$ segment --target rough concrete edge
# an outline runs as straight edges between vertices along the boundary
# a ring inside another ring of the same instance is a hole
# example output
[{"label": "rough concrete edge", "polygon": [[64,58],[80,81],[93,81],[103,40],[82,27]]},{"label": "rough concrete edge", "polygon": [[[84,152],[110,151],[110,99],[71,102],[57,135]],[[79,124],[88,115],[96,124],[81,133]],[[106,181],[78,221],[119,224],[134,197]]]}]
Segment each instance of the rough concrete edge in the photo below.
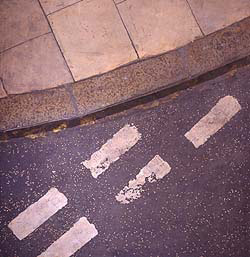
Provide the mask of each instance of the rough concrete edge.
[{"label": "rough concrete edge", "polygon": [[[0,131],[0,137],[3,138],[14,136],[19,136],[23,133],[18,133],[29,129],[36,128],[38,129],[47,127],[50,129],[64,121],[73,121],[71,124],[77,125],[80,118],[89,115],[99,112],[99,113],[111,107],[123,104],[127,101],[132,101],[145,96],[176,86],[175,91],[182,88],[183,86],[178,87],[179,84],[192,80],[194,81],[203,74],[206,74],[213,70],[223,67],[233,62],[237,62],[246,57],[250,54],[250,51],[244,47],[239,47],[239,41],[230,42],[230,46],[225,44],[226,36],[230,37],[230,39],[239,37],[239,35],[244,35],[241,40],[244,40],[243,45],[250,45],[250,32],[247,33],[247,28],[249,28],[250,23],[250,19],[249,17],[226,28],[204,37],[178,49],[156,56],[118,68],[114,70],[104,74],[67,85],[66,87],[73,87],[68,92],[74,100],[73,105],[77,105],[76,100],[72,89],[82,83],[85,85],[92,80],[97,78],[105,79],[105,77],[109,77],[116,72],[122,71],[122,69],[134,69],[139,62],[143,69],[144,62],[151,60],[156,60],[165,56],[171,55],[186,56],[191,52],[195,52],[197,46],[200,44],[204,45],[211,44],[211,40],[216,41],[218,46],[220,44],[221,49],[208,48],[204,50],[204,56],[210,56],[209,51],[216,51],[222,54],[228,50],[223,48],[229,48],[232,54],[226,59],[218,53],[218,59],[216,65],[210,65],[204,70],[200,69],[199,60],[195,64],[184,78],[171,78],[171,83],[163,83],[159,84],[154,88],[148,88],[143,92],[134,96],[125,98],[118,100],[114,103],[103,106],[99,106],[97,101],[95,110],[87,111],[89,110],[80,111],[70,117],[59,119],[52,118],[49,120],[45,120],[28,126],[16,127],[11,127]],[[39,91],[23,94],[25,96],[33,94],[44,94],[46,90],[39,92]],[[178,69],[173,61],[171,69],[173,70]],[[81,90],[84,93],[86,87],[82,86]],[[19,98],[20,104],[22,101],[22,94]],[[2,104],[2,99],[0,99],[0,111]],[[204,62],[204,58],[199,59]],[[224,38],[220,37],[224,34]],[[115,86],[119,88],[119,84]],[[95,102],[95,98],[91,100]],[[224,42],[220,42],[221,39]],[[210,60],[207,60],[209,64]],[[1,120],[0,125],[1,127]]]}]

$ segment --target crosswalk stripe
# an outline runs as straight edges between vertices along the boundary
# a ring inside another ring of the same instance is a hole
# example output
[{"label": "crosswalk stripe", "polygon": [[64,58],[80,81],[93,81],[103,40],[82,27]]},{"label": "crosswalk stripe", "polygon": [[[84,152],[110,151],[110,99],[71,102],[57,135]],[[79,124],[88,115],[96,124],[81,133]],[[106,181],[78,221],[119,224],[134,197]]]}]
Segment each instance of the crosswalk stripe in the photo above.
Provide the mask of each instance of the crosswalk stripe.
[{"label": "crosswalk stripe", "polygon": [[165,161],[158,155],[157,155],[144,167],[143,167],[137,175],[135,179],[129,181],[129,182],[128,186],[126,186],[120,191],[116,197],[116,200],[123,204],[127,204],[131,202],[140,197],[143,189],[143,186],[146,182],[146,180],[151,183],[155,182],[160,179],[161,179],[169,173],[171,169],[170,165]]},{"label": "crosswalk stripe", "polygon": [[228,96],[221,98],[215,106],[211,109],[207,115],[206,115],[188,131],[185,135],[186,138],[193,143],[193,145],[197,148],[202,145],[214,134],[219,130],[237,113],[241,110],[241,106],[235,98],[231,96]]},{"label": "crosswalk stripe", "polygon": [[111,164],[119,159],[121,155],[122,155],[135,145],[141,137],[141,135],[138,131],[136,127],[127,124],[115,134],[114,134],[112,138],[107,141],[99,150],[92,154],[90,160],[83,161],[82,163],[86,168],[90,169],[92,175],[95,179],[106,170],[108,169]]},{"label": "crosswalk stripe", "polygon": [[20,240],[22,240],[36,229],[48,219],[67,204],[67,198],[55,188],[51,188],[47,193],[36,202],[31,205],[10,222],[8,226],[17,237]]},{"label": "crosswalk stripe", "polygon": [[97,235],[98,235],[98,232],[95,227],[94,224],[90,224],[86,217],[81,217],[73,226],[58,239],[53,243],[40,255],[37,257],[68,257],[72,255],[86,244],[93,238]]}]

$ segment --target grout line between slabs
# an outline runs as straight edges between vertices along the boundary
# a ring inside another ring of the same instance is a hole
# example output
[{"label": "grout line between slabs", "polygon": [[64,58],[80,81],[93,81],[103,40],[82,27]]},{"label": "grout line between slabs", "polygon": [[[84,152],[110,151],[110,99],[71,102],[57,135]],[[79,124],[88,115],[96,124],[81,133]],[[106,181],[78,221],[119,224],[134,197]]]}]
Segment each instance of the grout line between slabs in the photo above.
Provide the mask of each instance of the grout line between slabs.
[{"label": "grout line between slabs", "polygon": [[58,12],[69,7],[70,7],[83,1],[84,0],[80,0],[74,3],[61,8],[61,9],[56,10],[49,13],[46,15],[48,16]]},{"label": "grout line between slabs", "polygon": [[64,86],[65,89],[68,93],[69,94],[72,105],[76,113],[76,115],[79,115],[79,111],[76,98],[75,97],[73,92],[72,85],[70,84]]},{"label": "grout line between slabs", "polygon": [[0,76],[0,80],[2,84],[3,89],[8,97],[8,95],[9,95],[6,88],[4,84],[3,78],[1,77]]},{"label": "grout line between slabs", "polygon": [[48,18],[39,0],[37,0],[44,15],[46,20],[47,20],[48,25],[54,38],[56,43],[63,58],[65,62],[66,66],[67,67],[73,81],[74,83],[75,81],[75,80],[71,71],[68,64],[62,51],[57,40],[55,36],[52,28]]},{"label": "grout line between slabs", "polygon": [[186,0],[187,3],[194,18],[204,38],[204,36],[206,36],[201,27],[195,15],[191,6],[189,2],[189,0]]},{"label": "grout line between slabs", "polygon": [[139,55],[134,44],[134,42],[133,42],[128,30],[125,24],[118,8],[114,1],[114,0],[113,1],[114,5],[117,11],[122,23],[124,27],[131,42],[132,46],[133,47],[138,59],[140,59]]},{"label": "grout line between slabs", "polygon": [[47,35],[51,33],[51,31],[50,31],[48,32],[47,32],[38,36],[34,37],[22,42],[17,44],[13,46],[3,50],[3,51],[0,52],[0,54],[5,53],[5,52],[21,45],[36,39],[43,36]]},{"label": "grout line between slabs", "polygon": [[120,2],[114,3],[117,5],[122,3],[128,0],[121,0]]}]

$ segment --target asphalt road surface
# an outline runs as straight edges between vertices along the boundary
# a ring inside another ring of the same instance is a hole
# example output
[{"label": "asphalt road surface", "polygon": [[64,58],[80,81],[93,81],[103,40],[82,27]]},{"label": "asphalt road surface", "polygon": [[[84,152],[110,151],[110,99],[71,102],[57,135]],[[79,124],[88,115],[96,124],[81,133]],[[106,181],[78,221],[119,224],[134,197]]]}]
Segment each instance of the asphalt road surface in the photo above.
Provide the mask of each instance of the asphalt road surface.
[{"label": "asphalt road surface", "polygon": [[19,257],[40,256],[61,257],[65,256],[122,257],[166,257],[217,257],[221,256],[250,257],[250,66],[227,74],[160,101],[156,101],[144,107],[138,107],[121,114],[102,119],[93,124],[66,129],[58,133],[50,132],[44,137],[35,139],[19,138],[0,143],[0,187],[1,201],[0,218],[1,224],[0,257]]}]

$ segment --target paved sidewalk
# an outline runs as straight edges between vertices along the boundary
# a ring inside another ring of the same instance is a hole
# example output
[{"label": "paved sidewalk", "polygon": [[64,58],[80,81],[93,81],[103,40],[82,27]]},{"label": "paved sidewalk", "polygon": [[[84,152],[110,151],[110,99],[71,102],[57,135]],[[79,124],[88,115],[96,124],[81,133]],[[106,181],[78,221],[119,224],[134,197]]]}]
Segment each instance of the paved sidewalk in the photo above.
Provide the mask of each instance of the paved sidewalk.
[{"label": "paved sidewalk", "polygon": [[160,54],[180,47],[240,20],[250,15],[250,0],[223,0],[219,1],[211,0],[178,0],[174,1],[166,0],[114,0],[39,0],[0,0],[0,97],[56,87],[65,84],[80,80],[109,71],[138,59]]}]

